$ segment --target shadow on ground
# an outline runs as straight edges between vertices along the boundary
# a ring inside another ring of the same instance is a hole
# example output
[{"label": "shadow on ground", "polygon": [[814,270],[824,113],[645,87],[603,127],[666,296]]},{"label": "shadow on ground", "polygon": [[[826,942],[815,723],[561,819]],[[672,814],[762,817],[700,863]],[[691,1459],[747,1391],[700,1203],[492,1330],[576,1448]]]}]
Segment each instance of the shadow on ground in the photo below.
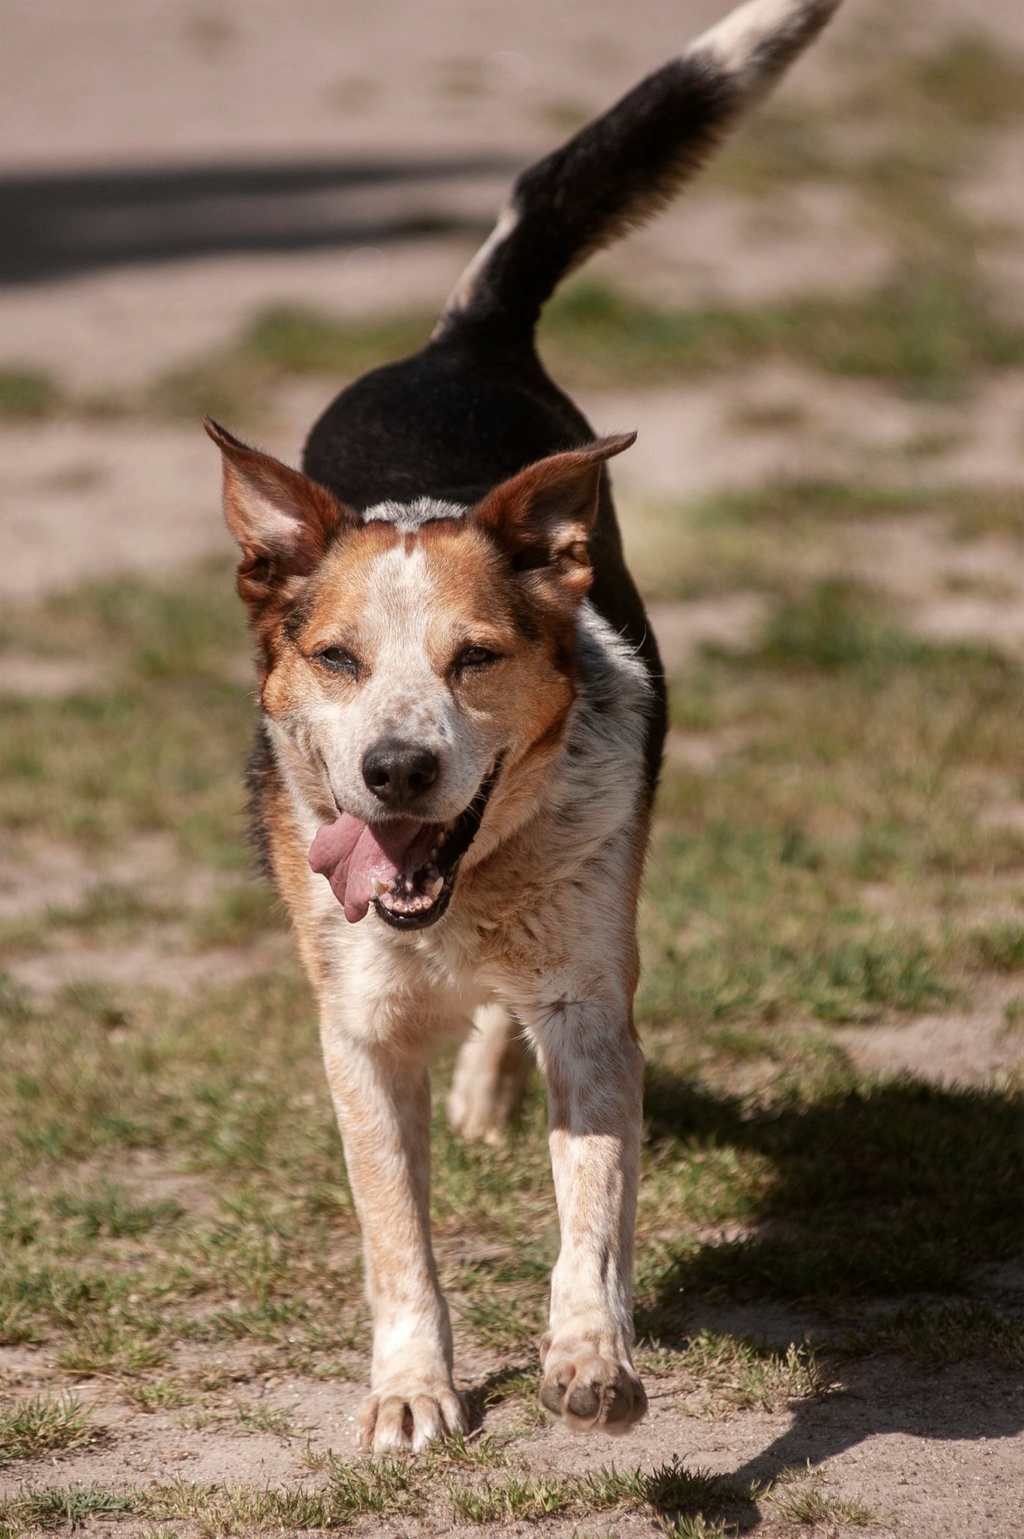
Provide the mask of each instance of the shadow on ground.
[{"label": "shadow on ground", "polygon": [[[877,1355],[844,1364],[842,1388],[792,1404],[792,1423],[782,1435],[723,1480],[721,1500],[701,1506],[707,1518],[725,1516],[745,1530],[762,1519],[754,1497],[737,1507],[737,1495],[790,1471],[818,1466],[869,1438],[897,1434],[926,1440],[979,1441],[1010,1438],[1024,1429],[1024,1387],[1018,1374],[971,1354],[971,1343],[949,1341],[950,1295],[960,1295],[967,1318],[973,1308],[988,1325],[1001,1319],[988,1298],[976,1305],[978,1268],[1019,1255],[1024,1245],[1024,1097],[992,1088],[942,1088],[905,1078],[832,1092],[815,1101],[758,1108],[657,1067],[650,1069],[646,1106],[648,1142],[692,1149],[727,1147],[756,1151],[770,1160],[775,1177],[749,1237],[682,1248],[642,1286],[637,1314],[638,1334],[683,1346],[693,1327],[695,1299],[764,1301],[766,1318],[784,1301],[812,1306],[828,1320],[893,1320],[897,1300],[935,1310],[936,1346],[949,1349],[932,1367],[902,1357],[896,1376],[891,1361]],[[1020,1293],[1007,1300],[1015,1343],[1019,1335]],[[975,1346],[984,1356],[983,1332]]]},{"label": "shadow on ground", "polygon": [[290,252],[439,233],[484,233],[493,223],[495,177],[504,182],[517,166],[505,157],[482,156],[427,160],[318,162],[310,161],[258,165],[230,164],[0,177],[0,202],[5,212],[0,234],[0,285],[60,278],[103,267],[216,254],[261,251]]},{"label": "shadow on ground", "polygon": [[754,1234],[734,1241],[709,1243],[675,1254],[642,1299],[642,1331],[665,1339],[681,1326],[687,1300],[714,1288],[735,1297],[763,1296],[807,1302],[828,1309],[845,1300],[918,1292],[945,1293],[969,1290],[976,1266],[1013,1257],[1024,1245],[1024,1096],[989,1088],[945,1088],[906,1078],[827,1092],[812,1102],[752,1107],[740,1100],[654,1067],[650,1072],[647,1096],[647,1134],[652,1145],[671,1140],[685,1148],[723,1146],[760,1152],[773,1170]]}]

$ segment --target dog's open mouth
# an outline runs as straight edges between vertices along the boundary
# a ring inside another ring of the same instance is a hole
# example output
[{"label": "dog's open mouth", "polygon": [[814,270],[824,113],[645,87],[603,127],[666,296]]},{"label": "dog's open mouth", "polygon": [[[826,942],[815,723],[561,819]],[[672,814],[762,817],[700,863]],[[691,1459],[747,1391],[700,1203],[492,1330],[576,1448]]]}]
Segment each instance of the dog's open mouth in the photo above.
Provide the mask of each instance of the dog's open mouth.
[{"label": "dog's open mouth", "polygon": [[481,784],[468,806],[451,824],[441,824],[402,818],[369,825],[347,813],[319,830],[309,850],[309,864],[314,871],[326,877],[349,922],[361,921],[372,903],[382,919],[399,930],[422,929],[437,921],[446,911],[454,889],[458,866],[478,831],[500,770],[500,760]]}]

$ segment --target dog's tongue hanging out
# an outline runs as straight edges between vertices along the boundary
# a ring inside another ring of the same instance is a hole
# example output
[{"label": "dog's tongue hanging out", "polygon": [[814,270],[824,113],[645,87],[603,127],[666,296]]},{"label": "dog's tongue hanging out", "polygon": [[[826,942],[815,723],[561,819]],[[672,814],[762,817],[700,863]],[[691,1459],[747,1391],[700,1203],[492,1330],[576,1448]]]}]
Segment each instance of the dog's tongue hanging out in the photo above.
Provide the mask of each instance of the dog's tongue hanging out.
[{"label": "dog's tongue hanging out", "polygon": [[425,893],[421,899],[415,895],[435,855],[441,827],[407,818],[370,826],[347,813],[318,831],[307,856],[312,870],[326,877],[349,922],[356,923],[366,915],[372,897],[406,890],[406,901],[399,896],[396,907],[430,907]]}]

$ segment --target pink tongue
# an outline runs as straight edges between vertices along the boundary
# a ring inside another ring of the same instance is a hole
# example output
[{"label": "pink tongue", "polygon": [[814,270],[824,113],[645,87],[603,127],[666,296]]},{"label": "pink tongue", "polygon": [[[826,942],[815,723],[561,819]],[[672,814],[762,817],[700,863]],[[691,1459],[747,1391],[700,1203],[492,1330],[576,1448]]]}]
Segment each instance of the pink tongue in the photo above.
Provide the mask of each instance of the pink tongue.
[{"label": "pink tongue", "polygon": [[312,870],[326,877],[349,922],[356,923],[366,915],[373,894],[372,877],[388,882],[404,874],[409,875],[428,862],[430,850],[436,838],[437,826],[410,819],[400,819],[377,825],[369,825],[346,813],[333,823],[320,829],[310,847],[308,861]]}]

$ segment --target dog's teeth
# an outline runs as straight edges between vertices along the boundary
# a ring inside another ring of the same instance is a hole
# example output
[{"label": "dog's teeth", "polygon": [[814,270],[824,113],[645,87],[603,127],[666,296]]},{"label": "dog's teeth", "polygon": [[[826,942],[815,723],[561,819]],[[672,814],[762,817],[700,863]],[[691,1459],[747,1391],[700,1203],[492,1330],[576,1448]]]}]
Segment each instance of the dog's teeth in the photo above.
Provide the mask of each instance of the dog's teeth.
[{"label": "dog's teeth", "polygon": [[371,878],[371,887],[373,892],[376,897],[381,898],[388,890],[387,884],[376,875]]},{"label": "dog's teeth", "polygon": [[438,846],[443,845],[446,841],[447,835],[445,831],[442,831],[438,837],[438,841],[437,842]]},{"label": "dog's teeth", "polygon": [[386,891],[380,895],[380,902],[389,910],[393,910],[396,906],[395,901],[391,894]]},{"label": "dog's teeth", "polygon": [[430,851],[430,860],[436,860],[438,853],[438,846],[435,845]]},{"label": "dog's teeth", "polygon": [[444,877],[440,875],[432,881],[427,883],[426,888],[426,892],[432,902],[439,896],[444,884]]}]

